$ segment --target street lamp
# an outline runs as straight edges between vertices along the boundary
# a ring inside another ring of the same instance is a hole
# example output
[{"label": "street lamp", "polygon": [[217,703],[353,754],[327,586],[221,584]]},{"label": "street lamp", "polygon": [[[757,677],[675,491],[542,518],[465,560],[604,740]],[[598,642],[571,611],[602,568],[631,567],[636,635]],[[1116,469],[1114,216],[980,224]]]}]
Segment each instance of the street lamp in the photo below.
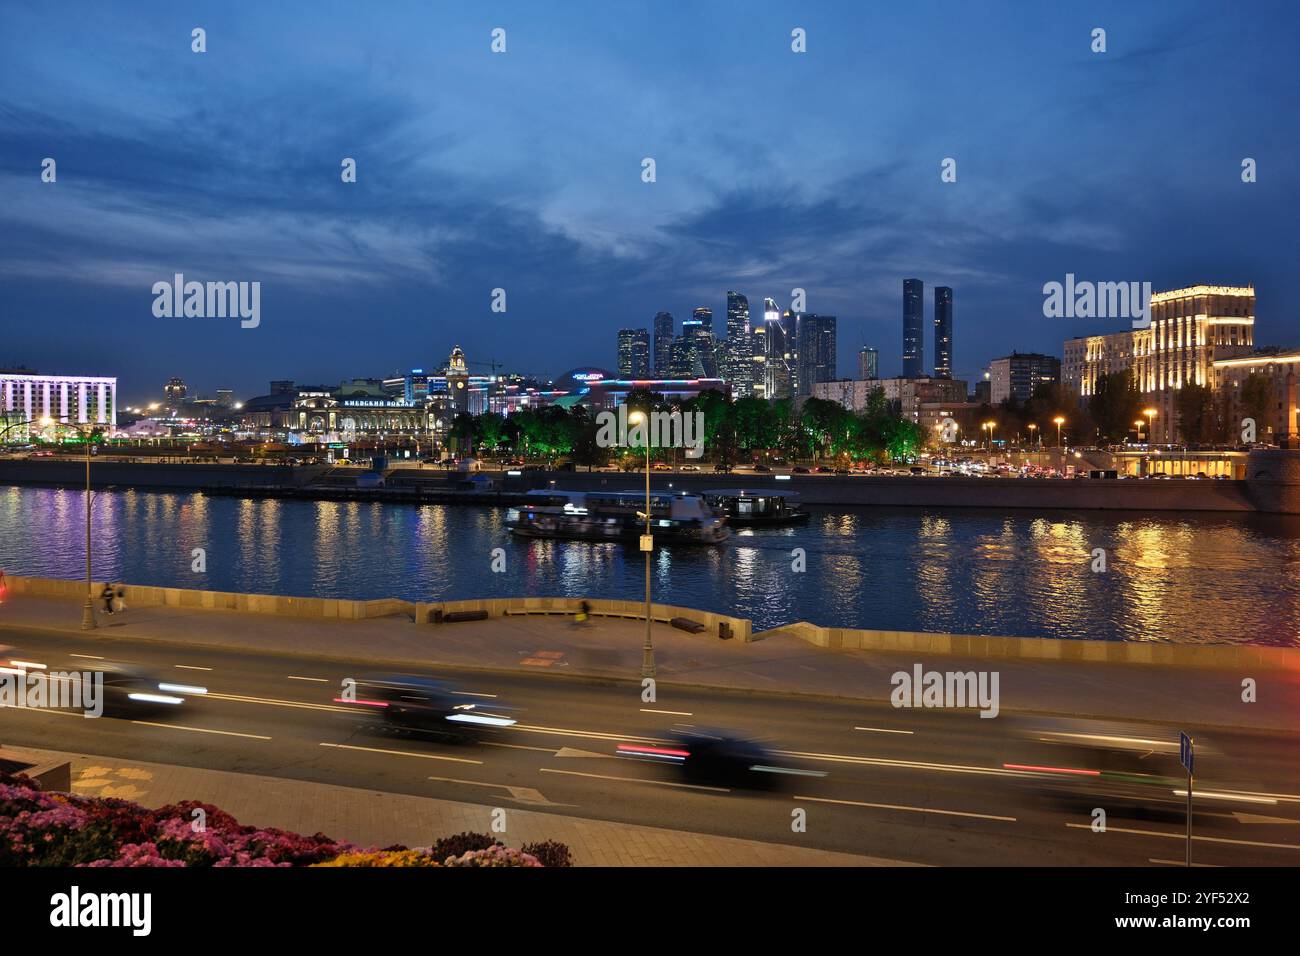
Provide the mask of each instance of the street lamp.
[{"label": "street lamp", "polygon": [[[1137,432],[1137,439],[1138,443],[1141,443],[1142,437],[1142,429],[1145,423],[1140,419],[1134,422]],[[1149,431],[1148,433],[1148,439],[1149,437]]]},{"label": "street lamp", "polygon": [[1053,420],[1057,427],[1058,431],[1058,448],[1062,446],[1062,434],[1061,429],[1065,421],[1065,417],[1057,415]]},{"label": "street lamp", "polygon": [[1030,441],[1029,443],[1032,448],[1035,436],[1034,433],[1038,427],[1035,423],[1030,423],[1026,425],[1029,432]]},{"label": "street lamp", "polygon": [[1147,440],[1148,448],[1151,444],[1152,438],[1152,421],[1157,414],[1157,410],[1154,408],[1148,408],[1144,410],[1143,414],[1147,419],[1148,428],[1147,429]]},{"label": "street lamp", "polygon": [[982,424],[982,429],[987,429],[988,433],[988,447],[991,452],[992,448],[992,436],[996,423],[993,421],[988,421]]},{"label": "street lamp", "polygon": [[634,411],[629,416],[629,422],[635,425],[645,424],[644,438],[646,453],[645,478],[645,534],[641,537],[640,546],[645,556],[645,639],[643,647],[642,676],[654,678],[656,673],[651,633],[652,623],[651,590],[651,559],[653,544],[651,529],[651,504],[650,493],[651,455],[648,417],[644,412]]}]

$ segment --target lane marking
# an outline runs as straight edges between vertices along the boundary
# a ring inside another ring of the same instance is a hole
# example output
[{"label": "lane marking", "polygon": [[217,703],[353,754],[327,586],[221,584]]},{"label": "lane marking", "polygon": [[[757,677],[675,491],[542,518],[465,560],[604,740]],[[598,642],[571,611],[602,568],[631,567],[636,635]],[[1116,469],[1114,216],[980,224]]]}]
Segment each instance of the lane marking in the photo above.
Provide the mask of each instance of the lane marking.
[{"label": "lane marking", "polygon": [[551,801],[537,789],[504,784],[431,776],[427,780],[442,782],[507,790],[510,795],[507,799],[526,804],[543,806],[570,807],[577,806],[570,804],[557,804]]},{"label": "lane marking", "polygon": [[665,786],[723,793],[730,793],[731,789],[668,781],[662,781],[639,778],[629,778],[546,768],[540,768],[538,772],[560,774],[612,781],[646,784]]},{"label": "lane marking", "polygon": [[850,756],[844,755],[809,753],[786,751],[776,751],[779,755],[812,760],[912,769],[1001,776],[1035,776],[1027,772],[999,768],[979,767],[894,759]]},{"label": "lane marking", "polygon": [[824,803],[882,809],[897,810],[921,813],[926,813],[1009,822],[1018,822],[1016,817],[1002,816],[971,812],[909,806],[905,805],[896,805],[804,796],[796,796],[791,799]]},{"label": "lane marking", "polygon": [[[1300,845],[1254,841],[1198,835],[1193,835],[1192,840],[1197,841],[1236,845],[1296,850],[1300,850]],[[1168,832],[1120,828],[1107,825],[1107,832],[1114,832],[1153,836],[1182,840],[1187,838],[1185,832],[1172,833]],[[1092,824],[1066,823],[1067,828],[1078,828],[1091,830]]]},{"label": "lane marking", "polygon": [[98,660],[105,660],[105,658],[101,656],[80,654],[70,654],[69,656],[76,658],[80,658]]},{"label": "lane marking", "polygon": [[481,765],[484,761],[471,759],[384,749],[321,742],[319,746],[323,747],[403,756]]},{"label": "lane marking", "polygon": [[641,708],[640,711],[644,713],[649,713],[679,716],[694,716],[693,713],[687,712],[680,712],[665,710],[660,710]]},{"label": "lane marking", "polygon": [[275,699],[269,699],[237,695],[210,693],[205,696],[209,699],[214,699],[303,709],[320,710],[339,713],[361,713],[356,706],[341,706],[330,704],[322,704]]},{"label": "lane marking", "polygon": [[852,728],[857,731],[910,735],[914,735],[914,731],[858,726]]},{"label": "lane marking", "polygon": [[593,731],[581,731],[532,725],[519,724],[514,726],[512,730],[548,734],[625,742],[630,741],[645,742],[663,744],[673,742],[659,738],[608,733]]},{"label": "lane marking", "polygon": [[493,694],[459,691],[452,691],[451,693],[455,695],[496,699],[499,695]]},{"label": "lane marking", "polygon": [[176,668],[210,672],[214,668],[188,665],[172,665]]},{"label": "lane marking", "polygon": [[490,741],[479,741],[483,746],[487,746],[530,751],[541,752],[550,754],[554,754],[554,748],[542,747],[537,747],[525,745],[512,744]]},{"label": "lane marking", "polygon": [[[1155,858],[1149,858],[1148,862],[1154,864],[1184,867],[1186,864],[1185,860],[1170,860]],[[1219,864],[1213,864],[1193,862],[1191,867],[1218,868]]]},{"label": "lane marking", "polygon": [[294,680],[314,682],[328,683],[328,679],[289,675],[288,674],[287,679]]},{"label": "lane marking", "polygon": [[209,729],[181,725],[158,723],[132,719],[131,723],[167,729],[181,730],[219,735],[238,737],[251,739],[272,740],[269,736]]}]

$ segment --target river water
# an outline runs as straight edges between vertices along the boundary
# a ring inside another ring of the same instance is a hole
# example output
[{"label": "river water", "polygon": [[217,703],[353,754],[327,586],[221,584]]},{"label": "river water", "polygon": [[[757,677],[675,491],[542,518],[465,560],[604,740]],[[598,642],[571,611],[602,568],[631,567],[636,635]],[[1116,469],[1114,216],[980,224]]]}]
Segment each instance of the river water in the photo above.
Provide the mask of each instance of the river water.
[{"label": "river water", "polygon": [[[1079,512],[1042,513],[956,509],[809,508],[814,518],[803,527],[756,531],[738,529],[721,547],[660,549],[653,558],[654,600],[750,617],[756,630],[800,620],[832,626],[1016,636],[1300,646],[1300,519],[1273,516]],[[634,546],[513,539],[504,527],[506,509],[206,498],[199,493],[97,492],[93,503],[94,577],[99,581],[305,596],[423,600],[564,595],[641,600],[644,593],[644,560]],[[15,574],[76,578],[84,573],[84,505],[81,491],[25,487],[0,487],[0,569]],[[205,549],[206,571],[191,570],[197,548]],[[503,548],[505,571],[493,572],[493,550]],[[1095,548],[1104,551],[1105,571],[1096,571]],[[801,548],[807,570],[795,571]]]}]

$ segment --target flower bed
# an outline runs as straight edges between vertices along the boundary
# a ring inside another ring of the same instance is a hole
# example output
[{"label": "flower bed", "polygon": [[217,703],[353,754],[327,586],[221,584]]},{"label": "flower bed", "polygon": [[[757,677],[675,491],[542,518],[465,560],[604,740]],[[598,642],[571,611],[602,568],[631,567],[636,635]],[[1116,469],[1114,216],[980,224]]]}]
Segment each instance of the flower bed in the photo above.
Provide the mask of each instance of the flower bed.
[{"label": "flower bed", "polygon": [[[319,834],[307,836],[284,830],[243,825],[215,806],[187,800],[151,811],[130,801],[42,791],[36,783],[23,776],[0,773],[0,866],[176,867],[313,866],[401,867],[424,866],[543,866],[535,856],[503,846],[484,834],[461,834],[435,842],[429,848],[363,848]],[[549,857],[560,865],[568,865],[567,850]]]}]

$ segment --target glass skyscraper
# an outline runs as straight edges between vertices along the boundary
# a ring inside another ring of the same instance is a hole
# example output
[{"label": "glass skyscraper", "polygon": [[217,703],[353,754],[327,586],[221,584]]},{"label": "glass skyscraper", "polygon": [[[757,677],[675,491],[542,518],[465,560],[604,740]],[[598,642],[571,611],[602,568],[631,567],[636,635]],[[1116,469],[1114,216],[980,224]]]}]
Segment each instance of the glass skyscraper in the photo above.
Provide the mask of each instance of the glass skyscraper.
[{"label": "glass skyscraper", "polygon": [[920,378],[925,376],[924,366],[923,299],[924,284],[921,279],[904,279],[903,286],[903,378]]},{"label": "glass skyscraper", "polygon": [[952,288],[936,286],[934,290],[935,367],[934,378],[952,378],[952,315],[953,305]]},{"label": "glass skyscraper", "polygon": [[668,312],[658,312],[654,318],[653,327],[653,344],[654,348],[653,365],[656,378],[667,378],[672,362],[672,347],[674,335],[674,320],[672,314]]}]

